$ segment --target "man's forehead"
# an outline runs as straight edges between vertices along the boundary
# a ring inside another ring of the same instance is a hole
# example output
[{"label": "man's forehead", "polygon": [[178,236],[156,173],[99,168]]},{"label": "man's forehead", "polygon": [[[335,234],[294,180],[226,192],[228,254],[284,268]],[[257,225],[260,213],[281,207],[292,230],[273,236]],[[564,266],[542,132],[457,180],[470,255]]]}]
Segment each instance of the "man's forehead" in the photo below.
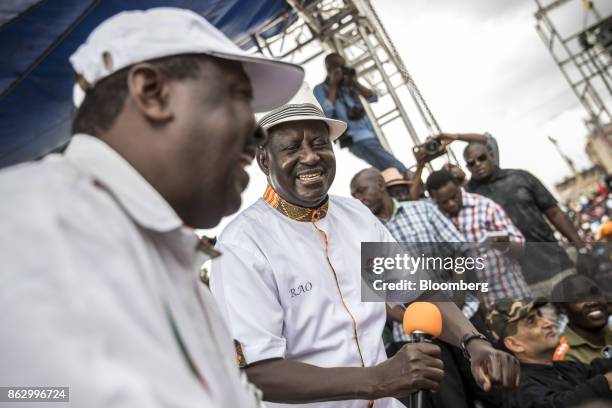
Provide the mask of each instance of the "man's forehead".
[{"label": "man's forehead", "polygon": [[367,169],[357,176],[356,181],[355,179],[356,184],[365,185],[369,185],[377,182],[381,180],[385,181],[384,180],[382,175],[379,171],[372,169]]},{"label": "man's forehead", "polygon": [[526,315],[518,320],[518,324],[521,325],[527,325],[529,324],[528,321],[529,318],[534,317],[540,314],[540,312],[538,308],[537,308],[530,310]]},{"label": "man's forehead", "polygon": [[468,146],[465,151],[465,157],[467,158],[471,158],[471,157],[480,155],[484,153],[488,153],[488,152],[485,145],[481,144],[473,144],[469,146]]},{"label": "man's forehead", "polygon": [[327,60],[327,64],[330,65],[343,65],[344,63],[344,59],[341,55],[333,54],[335,55],[331,55]]},{"label": "man's forehead", "polygon": [[327,126],[323,121],[317,120],[300,120],[296,121],[292,121],[280,123],[269,128],[268,132],[271,134],[277,135],[281,137],[286,136],[301,135],[308,131],[315,131],[318,133],[322,133],[329,134]]},{"label": "man's forehead", "polygon": [[433,191],[436,193],[440,196],[446,196],[450,197],[455,195],[457,192],[458,188],[455,183],[451,182],[453,181],[448,181],[448,182],[439,188]]}]

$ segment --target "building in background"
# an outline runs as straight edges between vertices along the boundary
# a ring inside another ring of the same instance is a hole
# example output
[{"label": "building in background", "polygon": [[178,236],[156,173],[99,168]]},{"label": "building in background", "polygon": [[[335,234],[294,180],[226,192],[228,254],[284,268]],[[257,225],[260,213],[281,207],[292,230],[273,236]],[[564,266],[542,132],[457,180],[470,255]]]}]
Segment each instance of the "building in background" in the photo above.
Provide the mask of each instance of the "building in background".
[{"label": "building in background", "polygon": [[599,166],[604,169],[607,174],[612,174],[612,124],[609,124],[598,131],[595,131],[588,135],[585,150],[589,158],[594,164]]}]

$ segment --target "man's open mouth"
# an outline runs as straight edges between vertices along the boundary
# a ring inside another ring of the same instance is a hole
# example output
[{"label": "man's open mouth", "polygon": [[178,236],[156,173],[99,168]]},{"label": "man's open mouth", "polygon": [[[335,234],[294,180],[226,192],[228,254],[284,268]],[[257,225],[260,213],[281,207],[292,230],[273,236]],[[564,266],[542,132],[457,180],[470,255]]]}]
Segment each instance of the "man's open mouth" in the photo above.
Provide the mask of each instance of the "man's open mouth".
[{"label": "man's open mouth", "polygon": [[586,316],[590,319],[599,319],[603,317],[604,317],[604,312],[601,308],[597,308],[587,313]]},{"label": "man's open mouth", "polygon": [[323,172],[320,170],[314,170],[312,171],[302,172],[296,176],[301,183],[306,184],[312,184],[321,182],[323,179]]}]

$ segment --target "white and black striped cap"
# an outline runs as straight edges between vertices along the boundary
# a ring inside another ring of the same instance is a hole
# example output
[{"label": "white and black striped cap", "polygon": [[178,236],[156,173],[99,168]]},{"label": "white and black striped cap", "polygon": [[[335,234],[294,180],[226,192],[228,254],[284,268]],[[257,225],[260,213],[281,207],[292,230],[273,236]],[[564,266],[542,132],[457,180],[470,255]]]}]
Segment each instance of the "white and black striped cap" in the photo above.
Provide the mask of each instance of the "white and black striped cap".
[{"label": "white and black striped cap", "polygon": [[312,91],[306,82],[303,82],[301,87],[295,96],[286,104],[280,107],[265,113],[256,114],[256,119],[259,125],[264,129],[268,129],[275,125],[292,121],[309,120],[318,120],[326,123],[330,132],[330,140],[335,140],[346,131],[347,125],[345,122],[325,117],[324,113],[320,105],[314,96]]}]

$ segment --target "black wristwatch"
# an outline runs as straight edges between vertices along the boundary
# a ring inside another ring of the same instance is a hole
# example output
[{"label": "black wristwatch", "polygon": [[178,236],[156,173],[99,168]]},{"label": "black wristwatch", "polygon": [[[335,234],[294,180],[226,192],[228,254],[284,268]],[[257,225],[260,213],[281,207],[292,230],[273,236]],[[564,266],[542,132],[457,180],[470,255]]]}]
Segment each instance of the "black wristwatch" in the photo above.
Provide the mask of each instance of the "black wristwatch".
[{"label": "black wristwatch", "polygon": [[475,339],[485,340],[483,341],[489,342],[489,341],[485,336],[480,333],[476,332],[472,332],[464,335],[461,340],[461,343],[460,348],[465,358],[469,360],[471,359],[471,357],[467,349],[467,346],[469,342]]}]

